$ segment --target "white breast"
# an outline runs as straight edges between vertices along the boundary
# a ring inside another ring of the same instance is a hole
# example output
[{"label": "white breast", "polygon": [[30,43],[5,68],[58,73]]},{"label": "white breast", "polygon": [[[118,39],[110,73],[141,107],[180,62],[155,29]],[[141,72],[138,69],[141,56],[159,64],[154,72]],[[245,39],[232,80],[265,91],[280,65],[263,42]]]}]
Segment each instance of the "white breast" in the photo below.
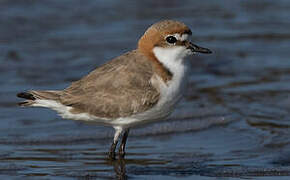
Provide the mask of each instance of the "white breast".
[{"label": "white breast", "polygon": [[166,84],[159,78],[160,85],[161,97],[157,105],[160,108],[168,113],[172,112],[176,104],[182,97],[184,93],[186,84],[187,82],[186,76],[187,72],[187,66],[185,63],[184,58],[186,55],[186,51],[185,47],[179,46],[176,47],[168,48],[155,47],[153,50],[154,53],[157,58],[173,75],[172,79],[168,82]]},{"label": "white breast", "polygon": [[185,90],[186,82],[187,67],[185,63],[184,58],[187,54],[186,50],[184,47],[176,47],[168,49],[158,47],[154,47],[153,51],[156,57],[173,75],[172,79],[166,83],[157,75],[153,76],[151,80],[156,82],[159,86],[160,94],[160,98],[157,104],[151,109],[139,114],[130,117],[124,118],[119,118],[112,122],[117,124],[120,126],[125,126],[129,127],[137,125],[145,124],[153,121],[157,121],[166,118],[174,109],[176,104],[182,97]]}]

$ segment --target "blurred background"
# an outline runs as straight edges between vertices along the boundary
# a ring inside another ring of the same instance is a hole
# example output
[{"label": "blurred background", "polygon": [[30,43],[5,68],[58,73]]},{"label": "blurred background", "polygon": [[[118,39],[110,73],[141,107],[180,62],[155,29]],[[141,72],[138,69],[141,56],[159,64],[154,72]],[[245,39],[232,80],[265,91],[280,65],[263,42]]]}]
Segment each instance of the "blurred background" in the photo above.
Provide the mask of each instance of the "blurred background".
[{"label": "blurred background", "polygon": [[[109,179],[117,178],[148,179],[209,179],[222,177],[226,179],[244,178],[267,179],[286,179],[290,172],[290,120],[289,116],[290,112],[290,50],[290,1],[278,0],[274,1],[242,0],[235,1],[227,0],[216,1],[212,0],[178,1],[158,0],[137,1],[113,0],[61,0],[1,0],[0,5],[0,179],[20,179],[24,177],[31,179]],[[183,22],[191,28],[193,33],[192,41],[201,46],[211,49],[214,53],[210,55],[200,55],[190,58],[192,69],[187,94],[169,120],[131,131],[128,142],[126,160],[113,162],[106,160],[106,154],[111,143],[114,129],[62,119],[51,110],[36,108],[20,108],[16,106],[19,99],[15,96],[17,92],[32,89],[62,89],[110,59],[136,48],[137,41],[150,25],[162,19],[175,19]]]}]

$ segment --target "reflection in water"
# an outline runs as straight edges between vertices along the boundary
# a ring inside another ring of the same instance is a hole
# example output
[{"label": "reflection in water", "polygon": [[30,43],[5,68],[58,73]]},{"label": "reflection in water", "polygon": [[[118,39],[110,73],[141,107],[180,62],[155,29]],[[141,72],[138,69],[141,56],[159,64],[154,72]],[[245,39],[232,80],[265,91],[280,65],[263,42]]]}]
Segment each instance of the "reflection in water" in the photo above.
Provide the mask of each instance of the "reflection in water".
[{"label": "reflection in water", "polygon": [[118,159],[114,161],[113,162],[114,170],[116,174],[116,179],[123,180],[127,179],[128,178],[126,174],[126,163],[124,158],[120,158],[122,159]]}]

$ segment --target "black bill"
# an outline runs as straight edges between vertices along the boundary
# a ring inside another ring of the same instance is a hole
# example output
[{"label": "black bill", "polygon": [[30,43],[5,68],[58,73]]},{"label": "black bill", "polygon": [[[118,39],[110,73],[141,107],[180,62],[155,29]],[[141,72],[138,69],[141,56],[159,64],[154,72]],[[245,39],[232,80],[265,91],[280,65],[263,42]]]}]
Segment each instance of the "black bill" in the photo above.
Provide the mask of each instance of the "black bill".
[{"label": "black bill", "polygon": [[189,49],[193,52],[202,53],[209,54],[213,52],[209,49],[198,46],[190,42],[188,42],[187,47]]}]

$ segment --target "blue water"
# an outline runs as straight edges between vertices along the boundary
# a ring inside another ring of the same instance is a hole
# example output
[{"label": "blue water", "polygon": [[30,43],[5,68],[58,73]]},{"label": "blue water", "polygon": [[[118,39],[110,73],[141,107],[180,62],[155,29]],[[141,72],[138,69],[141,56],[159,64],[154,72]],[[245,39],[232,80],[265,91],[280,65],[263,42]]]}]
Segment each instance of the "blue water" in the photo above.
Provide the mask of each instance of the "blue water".
[{"label": "blue water", "polygon": [[[0,4],[0,151],[0,179],[112,179],[116,178],[147,179],[236,179],[244,178],[261,179],[287,179],[290,174],[289,128],[290,82],[290,32],[290,2],[285,0],[267,1],[250,0],[194,1],[101,1],[15,0],[11,1],[3,0]],[[212,55],[200,55],[190,59],[192,68],[188,90],[185,97],[169,120],[133,130],[129,134],[126,159],[121,161],[109,161],[106,157],[113,135],[113,129],[80,122],[60,119],[52,110],[32,108],[20,108],[15,105],[20,100],[15,96],[17,92],[30,89],[62,89],[103,63],[123,53],[136,48],[136,43],[147,27],[159,20],[167,18],[181,20],[193,29],[193,42],[214,51]]]}]

